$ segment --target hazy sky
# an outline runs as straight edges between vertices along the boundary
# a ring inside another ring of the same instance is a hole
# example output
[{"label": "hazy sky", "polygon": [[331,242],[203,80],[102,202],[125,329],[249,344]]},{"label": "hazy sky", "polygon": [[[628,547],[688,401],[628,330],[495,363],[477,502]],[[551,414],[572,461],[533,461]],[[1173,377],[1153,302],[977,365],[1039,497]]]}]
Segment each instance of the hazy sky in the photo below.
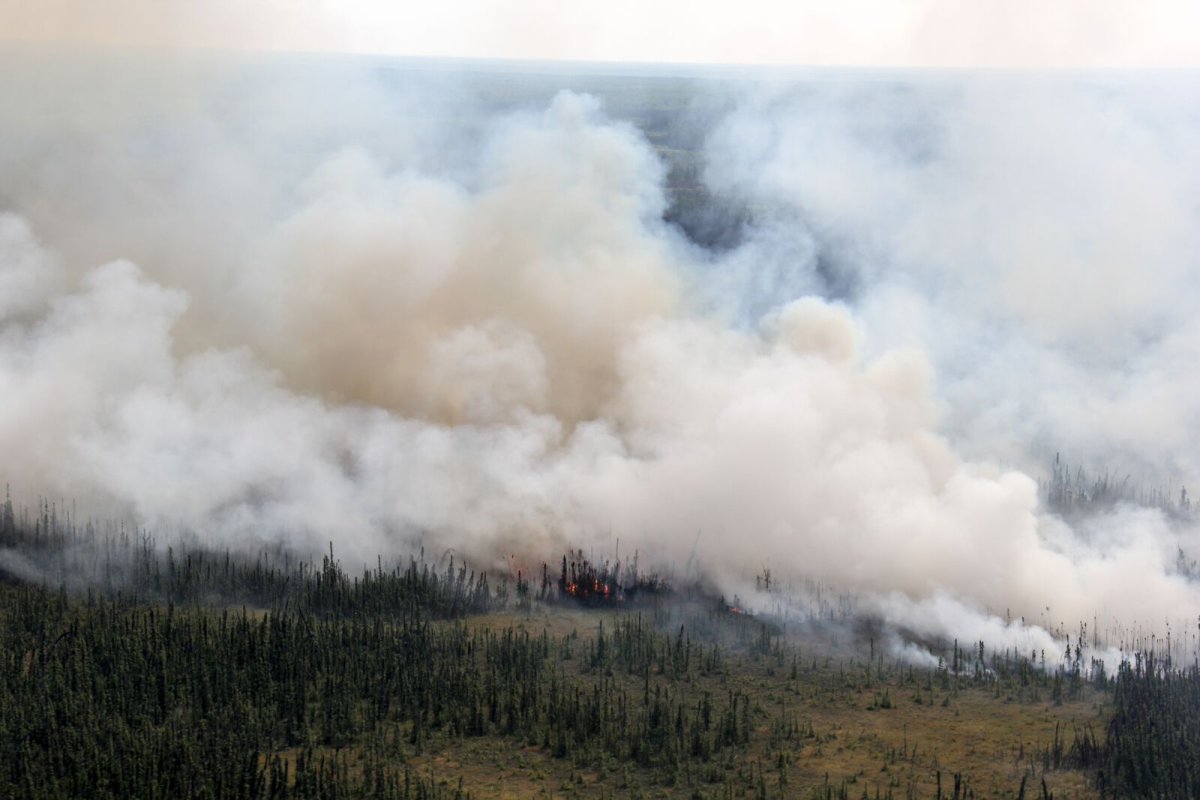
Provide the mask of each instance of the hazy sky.
[{"label": "hazy sky", "polygon": [[0,40],[90,44],[310,51],[488,58],[870,66],[1164,67],[1200,66],[1200,51],[1195,34],[1200,28],[1200,2],[1189,0],[744,0],[445,0],[430,2],[373,0],[0,0]]}]

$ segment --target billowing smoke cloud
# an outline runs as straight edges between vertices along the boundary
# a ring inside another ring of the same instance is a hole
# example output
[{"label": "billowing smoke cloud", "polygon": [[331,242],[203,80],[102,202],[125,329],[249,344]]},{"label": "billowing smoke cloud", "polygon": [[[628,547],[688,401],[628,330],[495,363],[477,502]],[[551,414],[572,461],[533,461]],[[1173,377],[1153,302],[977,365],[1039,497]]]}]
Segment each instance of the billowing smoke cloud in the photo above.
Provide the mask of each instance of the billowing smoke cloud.
[{"label": "billowing smoke cloud", "polygon": [[[1189,288],[1200,273],[1200,234],[1193,222],[1200,203],[1200,150],[1193,135],[1200,112],[1200,92],[1189,77],[1149,74],[1122,76],[928,78],[903,84],[845,80],[760,93],[723,122],[712,138],[711,182],[765,208],[761,234],[775,263],[786,259],[793,287],[826,292],[847,286],[869,334],[870,351],[905,343],[927,352],[938,367],[940,394],[947,404],[946,428],[973,456],[1025,463],[1033,442],[1038,463],[1060,447],[1086,461],[1130,470],[1139,478],[1177,484],[1197,475],[1198,388],[1189,366],[1200,343],[1195,325],[1200,297]],[[753,262],[739,261],[744,273],[754,273]],[[739,292],[743,305],[753,293]]]},{"label": "billowing smoke cloud", "polygon": [[1173,568],[1180,548],[1195,552],[1195,531],[1154,511],[1127,508],[1070,526],[1043,511],[1031,470],[1055,447],[1181,480],[1192,477],[1200,419],[1195,292],[1199,150],[1186,133],[1200,105],[1187,83],[948,79],[932,82],[812,81],[751,90],[708,135],[706,189],[750,219],[733,248],[707,253],[668,222],[667,166],[642,132],[582,93],[504,98],[463,76],[328,62],[59,61],[10,55],[0,86],[0,436],[4,477],[19,493],[69,499],[96,513],[126,515],[166,536],[189,534],[218,545],[281,542],[312,552],[331,540],[347,559],[400,556],[426,544],[488,562],[552,560],[567,545],[640,551],[645,560],[700,569],[727,591],[744,591],[764,565],[782,582],[818,579],[863,597],[863,606],[923,636],[961,636],[1060,655],[1053,631],[1092,619],[1133,632],[1200,615],[1200,589]]}]

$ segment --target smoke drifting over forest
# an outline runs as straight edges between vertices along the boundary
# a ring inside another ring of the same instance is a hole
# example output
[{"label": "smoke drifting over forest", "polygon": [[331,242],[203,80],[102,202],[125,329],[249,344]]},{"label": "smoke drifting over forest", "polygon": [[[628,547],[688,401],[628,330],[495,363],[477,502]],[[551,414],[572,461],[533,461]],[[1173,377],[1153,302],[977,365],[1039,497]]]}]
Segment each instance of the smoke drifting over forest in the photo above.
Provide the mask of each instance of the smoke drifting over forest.
[{"label": "smoke drifting over forest", "polygon": [[[8,54],[0,71],[0,468],[17,498],[44,496],[96,515],[126,517],[166,538],[186,534],[222,547],[277,542],[365,561],[448,547],[479,563],[539,565],[571,546],[626,553],[704,573],[724,590],[747,592],[764,565],[782,582],[812,579],[859,595],[864,607],[918,632],[1059,650],[1046,628],[1096,618],[1150,631],[1200,616],[1200,587],[1175,570],[1178,551],[1200,556],[1194,523],[1132,506],[1065,522],[1039,506],[1037,482],[1055,452],[1174,490],[1200,474],[1200,294],[1195,289],[1200,263],[1200,90],[1189,76],[812,74],[758,81],[560,77],[577,91],[522,90],[522,78],[364,62]],[[658,115],[629,112],[640,103],[672,105]]]}]

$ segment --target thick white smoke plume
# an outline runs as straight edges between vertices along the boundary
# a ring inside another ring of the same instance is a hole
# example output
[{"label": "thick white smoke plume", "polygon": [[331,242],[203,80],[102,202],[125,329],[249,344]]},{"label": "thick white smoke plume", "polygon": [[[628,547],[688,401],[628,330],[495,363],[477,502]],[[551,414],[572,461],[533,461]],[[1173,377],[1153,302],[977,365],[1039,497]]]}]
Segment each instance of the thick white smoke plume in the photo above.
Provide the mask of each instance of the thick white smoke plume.
[{"label": "thick white smoke plume", "polygon": [[1200,474],[1198,231],[1200,174],[1195,83],[1172,77],[1100,82],[1078,78],[800,79],[738,89],[691,84],[695,108],[706,91],[734,100],[703,133],[706,190],[744,221],[732,246],[707,251],[673,224],[666,153],[588,94],[521,95],[519,77],[487,84],[456,73],[310,61],[211,63],[148,58],[69,60],[27,53],[5,55],[0,87],[0,467],[18,496],[40,495],[222,546],[277,542],[314,552],[331,540],[344,559],[394,558],[426,544],[487,563],[552,561],[568,545],[614,550],[703,572],[724,589],[744,592],[764,565],[782,582],[816,579],[862,596],[865,607],[922,636],[976,638],[1059,657],[1054,630],[1097,619],[1106,630],[1149,631],[1200,615],[1200,588],[1175,568],[1179,550],[1198,554],[1193,526],[1129,507],[1069,526],[1040,508],[1034,472],[1055,449],[1174,482]]}]

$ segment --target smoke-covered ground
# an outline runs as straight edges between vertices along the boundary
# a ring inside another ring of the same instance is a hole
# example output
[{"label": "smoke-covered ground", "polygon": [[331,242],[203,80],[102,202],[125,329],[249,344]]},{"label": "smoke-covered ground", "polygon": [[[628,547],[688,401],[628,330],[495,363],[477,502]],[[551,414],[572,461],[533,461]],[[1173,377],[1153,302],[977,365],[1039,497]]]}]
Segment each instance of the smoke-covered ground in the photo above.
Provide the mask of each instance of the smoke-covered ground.
[{"label": "smoke-covered ground", "polygon": [[1061,632],[1089,620],[1116,647],[1171,627],[1194,647],[1200,588],[1176,564],[1200,551],[1191,516],[1125,505],[1064,522],[1039,504],[1037,481],[1056,451],[1173,491],[1200,473],[1200,268],[1200,83],[1193,74],[712,73],[313,59],[9,51],[0,58],[0,467],[17,497],[46,497],[90,514],[221,547],[278,544],[372,562],[431,546],[486,563],[542,563],[570,546],[631,553],[750,596],[764,566],[782,587],[814,580],[855,594],[861,607],[913,632],[1061,654]]}]

